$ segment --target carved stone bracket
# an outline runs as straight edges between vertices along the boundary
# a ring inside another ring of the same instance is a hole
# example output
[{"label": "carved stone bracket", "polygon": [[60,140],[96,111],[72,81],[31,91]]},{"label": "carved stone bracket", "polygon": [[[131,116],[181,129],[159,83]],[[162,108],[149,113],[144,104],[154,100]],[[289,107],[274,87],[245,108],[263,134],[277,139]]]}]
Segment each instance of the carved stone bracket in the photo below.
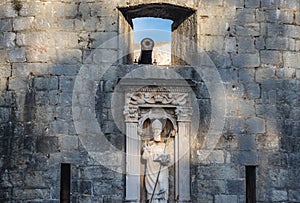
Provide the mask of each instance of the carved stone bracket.
[{"label": "carved stone bracket", "polygon": [[175,111],[175,112],[177,116],[177,120],[183,122],[190,122],[191,120],[192,112],[192,108],[190,107],[178,107]]},{"label": "carved stone bracket", "polygon": [[127,123],[132,122],[136,123],[134,122],[138,122],[138,107],[130,106],[125,106],[124,112],[123,113],[125,117],[125,122]]}]

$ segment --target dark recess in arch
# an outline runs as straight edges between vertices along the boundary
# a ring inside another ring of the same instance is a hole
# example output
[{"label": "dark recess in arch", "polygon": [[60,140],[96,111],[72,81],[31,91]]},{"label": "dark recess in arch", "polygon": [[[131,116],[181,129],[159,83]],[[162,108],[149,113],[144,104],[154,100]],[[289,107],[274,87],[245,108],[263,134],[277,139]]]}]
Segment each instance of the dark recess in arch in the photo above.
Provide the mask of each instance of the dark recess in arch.
[{"label": "dark recess in arch", "polygon": [[195,13],[195,10],[194,10],[190,8],[183,7],[170,4],[162,4],[156,3],[158,4],[143,4],[135,6],[125,7],[118,8],[122,13],[132,28],[133,26],[132,19],[140,17],[155,17],[173,20],[174,23],[172,25],[172,30],[176,29],[183,21]]}]

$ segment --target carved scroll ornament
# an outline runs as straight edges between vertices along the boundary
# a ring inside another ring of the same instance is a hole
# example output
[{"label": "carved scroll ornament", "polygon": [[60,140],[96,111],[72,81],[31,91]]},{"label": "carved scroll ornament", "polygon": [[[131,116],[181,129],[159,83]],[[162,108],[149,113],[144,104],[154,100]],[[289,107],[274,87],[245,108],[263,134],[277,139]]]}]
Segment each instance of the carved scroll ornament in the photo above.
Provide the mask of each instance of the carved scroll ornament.
[{"label": "carved scroll ornament", "polygon": [[147,92],[139,92],[137,93],[130,93],[127,95],[129,98],[130,104],[134,105],[151,104],[159,103],[164,104],[170,104],[178,106],[184,105],[186,103],[188,95],[187,93],[167,93]]}]

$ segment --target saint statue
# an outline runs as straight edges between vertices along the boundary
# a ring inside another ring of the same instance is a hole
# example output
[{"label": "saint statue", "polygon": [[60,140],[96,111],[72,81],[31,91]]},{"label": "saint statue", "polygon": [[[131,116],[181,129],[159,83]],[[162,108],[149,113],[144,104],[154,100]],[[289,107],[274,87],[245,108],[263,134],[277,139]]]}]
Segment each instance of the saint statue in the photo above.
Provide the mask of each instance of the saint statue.
[{"label": "saint statue", "polygon": [[146,161],[146,165],[145,184],[147,195],[147,202],[152,203],[165,203],[168,201],[169,183],[168,181],[169,177],[168,165],[170,162],[170,154],[167,154],[166,145],[161,139],[162,127],[162,123],[156,118],[152,123],[151,128],[152,126],[153,139],[144,144],[142,155],[142,158]]}]

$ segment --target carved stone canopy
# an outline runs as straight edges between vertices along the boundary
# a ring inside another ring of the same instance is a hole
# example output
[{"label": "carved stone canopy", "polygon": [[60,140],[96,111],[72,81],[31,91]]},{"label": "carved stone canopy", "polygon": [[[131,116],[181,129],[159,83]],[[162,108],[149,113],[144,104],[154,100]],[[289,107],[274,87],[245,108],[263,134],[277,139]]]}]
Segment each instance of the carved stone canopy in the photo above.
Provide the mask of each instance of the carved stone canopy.
[{"label": "carved stone canopy", "polygon": [[143,140],[144,134],[144,129],[143,131],[144,122],[148,119],[151,121],[156,120],[161,120],[164,126],[169,120],[171,124],[172,124],[171,129],[177,132],[177,126],[175,118],[171,115],[165,111],[161,108],[152,108],[149,112],[145,114],[139,119],[138,126],[138,133],[142,138]]}]

